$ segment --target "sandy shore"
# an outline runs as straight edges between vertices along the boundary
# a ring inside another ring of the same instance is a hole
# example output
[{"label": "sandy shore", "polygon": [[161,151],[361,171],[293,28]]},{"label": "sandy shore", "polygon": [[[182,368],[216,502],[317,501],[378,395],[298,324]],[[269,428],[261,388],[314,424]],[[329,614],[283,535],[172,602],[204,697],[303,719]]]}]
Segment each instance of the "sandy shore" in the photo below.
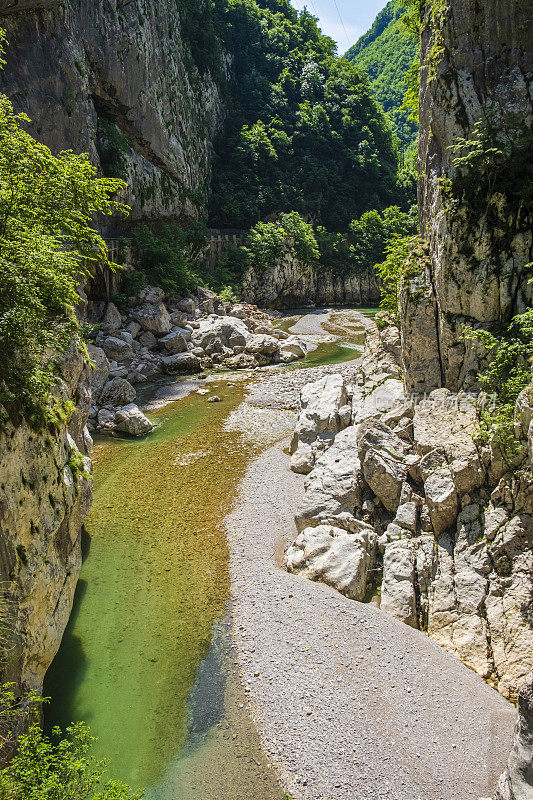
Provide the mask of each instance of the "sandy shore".
[{"label": "sandy shore", "polygon": [[[352,602],[324,585],[284,572],[279,566],[284,546],[295,537],[293,516],[304,492],[304,478],[289,471],[285,439],[271,446],[249,466],[235,509],[226,521],[229,542],[235,637],[247,698],[266,753],[296,800],[477,800],[490,797],[509,751],[515,714],[514,708],[477,676],[423,634],[396,621],[373,605]],[[290,414],[275,429],[279,439],[290,427]]]}]

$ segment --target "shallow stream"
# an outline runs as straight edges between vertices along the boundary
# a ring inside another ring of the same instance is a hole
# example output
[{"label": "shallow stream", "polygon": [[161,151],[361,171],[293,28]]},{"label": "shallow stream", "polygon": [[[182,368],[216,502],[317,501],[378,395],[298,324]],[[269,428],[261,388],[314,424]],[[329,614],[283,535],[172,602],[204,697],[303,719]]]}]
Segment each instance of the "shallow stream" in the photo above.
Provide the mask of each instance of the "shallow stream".
[{"label": "shallow stream", "polygon": [[[146,800],[282,800],[282,791],[262,755],[258,738],[247,714],[229,634],[230,622],[228,552],[223,523],[255,448],[238,433],[225,430],[224,420],[241,402],[246,388],[242,381],[233,386],[224,377],[208,386],[222,401],[214,404],[196,392],[149,412],[158,429],[142,440],[102,437],[96,440],[94,452],[94,504],[88,520],[84,563],[72,614],[59,652],[47,675],[45,694],[54,698],[47,715],[47,724],[66,726],[70,721],[85,720],[98,740],[94,748],[95,757],[110,759],[108,774],[137,788],[147,788]],[[305,366],[345,361],[360,355],[359,347],[328,341],[306,357]]]}]

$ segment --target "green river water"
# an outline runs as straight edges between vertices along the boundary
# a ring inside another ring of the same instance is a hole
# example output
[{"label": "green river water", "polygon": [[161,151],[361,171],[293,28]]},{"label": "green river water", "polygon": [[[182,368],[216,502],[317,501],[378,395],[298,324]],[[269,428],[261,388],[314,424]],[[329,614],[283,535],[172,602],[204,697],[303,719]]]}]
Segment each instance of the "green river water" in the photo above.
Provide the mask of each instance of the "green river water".
[{"label": "green river water", "polygon": [[[257,736],[246,714],[229,634],[229,557],[223,524],[254,449],[238,434],[224,429],[224,418],[243,401],[244,384],[229,386],[223,378],[209,387],[222,401],[214,404],[195,393],[148,413],[158,428],[142,440],[102,437],[96,440],[94,452],[94,503],[88,518],[84,562],[71,617],[58,654],[47,675],[44,694],[53,698],[47,713],[47,724],[66,726],[70,721],[85,720],[98,740],[93,755],[110,760],[108,776],[147,790],[147,800],[281,800],[282,792],[261,753]],[[360,350],[340,343],[325,343],[305,358],[305,367],[357,358]]]}]

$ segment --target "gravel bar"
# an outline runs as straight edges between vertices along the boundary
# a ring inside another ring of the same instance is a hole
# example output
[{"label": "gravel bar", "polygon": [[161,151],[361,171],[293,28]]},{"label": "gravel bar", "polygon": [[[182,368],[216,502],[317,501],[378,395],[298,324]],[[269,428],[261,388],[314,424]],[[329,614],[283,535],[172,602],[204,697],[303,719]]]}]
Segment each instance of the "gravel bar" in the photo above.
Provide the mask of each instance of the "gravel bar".
[{"label": "gravel bar", "polygon": [[270,447],[249,466],[234,511],[226,518],[234,608],[234,636],[250,711],[261,736],[263,749],[295,800],[459,800],[489,798],[506,761],[511,742],[516,710],[477,676],[423,634],[391,618],[374,605],[349,600],[327,586],[284,572],[280,567],[284,546],[295,537],[293,515],[304,493],[304,477],[290,472],[285,440]]}]

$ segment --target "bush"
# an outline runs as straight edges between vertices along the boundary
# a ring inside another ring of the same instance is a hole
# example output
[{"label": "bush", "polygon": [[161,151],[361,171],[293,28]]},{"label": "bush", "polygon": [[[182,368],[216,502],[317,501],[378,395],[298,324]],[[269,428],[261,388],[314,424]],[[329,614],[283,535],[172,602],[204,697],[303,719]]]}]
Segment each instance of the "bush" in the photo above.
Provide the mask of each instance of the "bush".
[{"label": "bush", "polygon": [[121,181],[98,177],[88,157],[67,151],[54,156],[48,148],[37,142],[23,129],[28,117],[15,114],[9,100],[0,94],[0,266],[2,277],[0,284],[0,403],[14,406],[39,424],[49,419],[52,401],[50,391],[55,379],[57,355],[68,347],[77,329],[74,311],[78,298],[76,290],[80,277],[92,261],[111,268],[105,243],[92,225],[96,213],[111,214],[126,211],[126,207],[111,198],[124,185]]},{"label": "bush", "polygon": [[250,255],[250,260],[256,270],[261,272],[271,268],[286,255],[290,255],[305,264],[311,264],[317,261],[319,257],[318,245],[311,225],[305,222],[299,214],[295,211],[286,214],[282,214],[278,222],[258,222],[249,232],[246,243],[246,247]]},{"label": "bush", "polygon": [[383,262],[375,266],[381,280],[380,294],[381,292],[380,308],[387,312],[391,319],[396,323],[398,322],[398,296],[401,278],[409,253],[409,247],[413,237],[406,236],[396,236],[391,239],[386,248],[386,257]]},{"label": "bush", "polygon": [[[118,782],[103,780],[103,774],[106,762],[98,761],[89,755],[90,749],[96,740],[83,722],[68,726],[64,735],[59,728],[54,728],[50,738],[44,735],[38,721],[41,698],[31,694],[20,698],[14,694],[12,685],[3,683],[0,687],[0,725],[1,761],[8,764],[0,771],[0,800],[141,800],[143,793],[132,793],[128,787]],[[19,733],[26,728],[27,733]]]},{"label": "bush", "polygon": [[519,394],[532,380],[531,366],[533,359],[533,309],[528,309],[525,313],[515,316],[503,335],[498,337],[485,330],[474,330],[469,326],[463,327],[465,338],[479,341],[489,353],[489,367],[478,376],[481,386],[485,391],[495,394],[497,401],[496,406],[493,410],[483,409],[481,413],[481,439],[485,441],[497,441],[504,457],[511,460],[517,451],[517,443],[514,433],[514,418],[515,404]]},{"label": "bush", "polygon": [[205,259],[203,255],[207,241],[205,228],[199,224],[184,228],[176,224],[165,224],[155,233],[144,224],[135,228],[132,235],[133,251],[148,282],[155,284],[172,293],[179,294],[184,292],[198,281],[198,274]]}]

